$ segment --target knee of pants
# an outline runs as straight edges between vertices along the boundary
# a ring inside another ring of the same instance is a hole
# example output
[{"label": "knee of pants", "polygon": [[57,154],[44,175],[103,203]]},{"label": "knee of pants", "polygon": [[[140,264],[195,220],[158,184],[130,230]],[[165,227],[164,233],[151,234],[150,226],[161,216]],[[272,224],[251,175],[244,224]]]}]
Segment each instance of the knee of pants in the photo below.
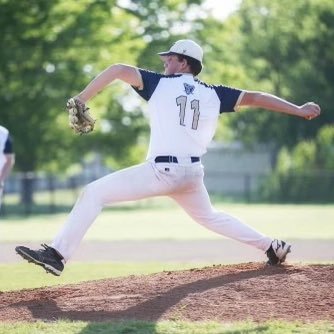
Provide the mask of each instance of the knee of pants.
[{"label": "knee of pants", "polygon": [[214,211],[212,211],[205,215],[201,215],[193,218],[197,221],[204,226],[207,225],[212,225],[219,224],[219,225],[223,224],[227,224],[231,222],[232,218],[231,216],[222,212],[216,211],[212,210]]},{"label": "knee of pants", "polygon": [[103,205],[101,196],[99,196],[100,194],[101,193],[97,190],[95,185],[93,181],[92,183],[87,184],[82,190],[80,197],[80,199],[84,201],[88,201],[90,203],[94,203],[99,205]]},{"label": "knee of pants", "polygon": [[204,214],[192,215],[193,220],[194,219],[198,222],[203,225],[214,222],[219,216],[219,213],[214,211],[209,211],[211,212],[207,212]]}]

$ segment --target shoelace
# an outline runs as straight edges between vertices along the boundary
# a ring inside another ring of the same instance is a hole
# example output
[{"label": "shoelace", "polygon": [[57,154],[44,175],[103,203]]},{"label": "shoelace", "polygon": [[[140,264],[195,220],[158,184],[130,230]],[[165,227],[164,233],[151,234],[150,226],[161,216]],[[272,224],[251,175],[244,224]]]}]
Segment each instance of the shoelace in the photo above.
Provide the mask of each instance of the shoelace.
[{"label": "shoelace", "polygon": [[41,249],[40,251],[45,251],[50,252],[55,256],[59,258],[59,260],[63,260],[63,257],[58,251],[51,247],[46,244],[41,244],[41,245],[44,249],[45,250]]},{"label": "shoelace", "polygon": [[42,251],[46,250],[50,250],[52,248],[50,247],[46,244],[41,244],[41,245],[44,249],[45,250],[41,249]]}]

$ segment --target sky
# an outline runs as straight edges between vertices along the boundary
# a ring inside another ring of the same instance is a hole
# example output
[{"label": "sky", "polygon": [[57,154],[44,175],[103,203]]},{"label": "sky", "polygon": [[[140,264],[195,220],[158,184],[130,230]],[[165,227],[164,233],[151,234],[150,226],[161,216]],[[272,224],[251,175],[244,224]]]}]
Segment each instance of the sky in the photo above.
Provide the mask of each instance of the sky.
[{"label": "sky", "polygon": [[242,0],[206,0],[204,6],[212,11],[213,16],[218,19],[224,20],[227,16],[237,9]]}]

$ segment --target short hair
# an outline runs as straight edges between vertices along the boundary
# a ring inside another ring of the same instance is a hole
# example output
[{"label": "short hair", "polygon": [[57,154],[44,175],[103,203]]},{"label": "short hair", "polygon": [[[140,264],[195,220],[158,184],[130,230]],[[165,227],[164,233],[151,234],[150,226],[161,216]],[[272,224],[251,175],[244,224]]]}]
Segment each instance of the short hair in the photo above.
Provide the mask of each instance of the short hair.
[{"label": "short hair", "polygon": [[184,59],[186,60],[188,65],[189,65],[191,71],[194,76],[198,75],[202,70],[203,67],[200,61],[189,56],[178,54],[176,54],[177,57],[179,61],[182,61]]}]

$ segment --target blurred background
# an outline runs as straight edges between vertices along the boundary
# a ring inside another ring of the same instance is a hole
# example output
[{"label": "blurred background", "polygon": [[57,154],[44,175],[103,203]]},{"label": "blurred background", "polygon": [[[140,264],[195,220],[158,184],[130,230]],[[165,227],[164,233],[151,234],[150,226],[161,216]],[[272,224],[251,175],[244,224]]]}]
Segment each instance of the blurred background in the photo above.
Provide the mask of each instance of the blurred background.
[{"label": "blurred background", "polygon": [[148,141],[148,125],[145,113],[145,105],[129,87],[120,83],[108,88],[89,103],[97,122],[95,132],[86,136],[76,136],[69,128],[65,106],[67,99],[82,90],[89,81],[107,66],[114,63],[125,63],[162,72],[162,65],[156,52],[168,49],[174,41],[184,38],[195,39],[205,50],[204,69],[198,78],[211,84],[222,84],[249,90],[261,90],[275,94],[298,104],[313,101],[321,105],[322,116],[311,121],[264,111],[247,109],[239,113],[222,115],[215,139],[203,160],[206,168],[206,182],[209,192],[226,200],[268,203],[334,203],[334,121],[333,105],[334,67],[334,2],[330,0],[245,0],[241,1],[127,0],[24,0],[18,1],[0,0],[1,53],[0,90],[0,124],[8,128],[12,134],[16,156],[15,169],[6,183],[4,200],[0,215],[4,216],[62,212],[70,209],[83,185],[112,171],[140,162],[145,158]]}]

